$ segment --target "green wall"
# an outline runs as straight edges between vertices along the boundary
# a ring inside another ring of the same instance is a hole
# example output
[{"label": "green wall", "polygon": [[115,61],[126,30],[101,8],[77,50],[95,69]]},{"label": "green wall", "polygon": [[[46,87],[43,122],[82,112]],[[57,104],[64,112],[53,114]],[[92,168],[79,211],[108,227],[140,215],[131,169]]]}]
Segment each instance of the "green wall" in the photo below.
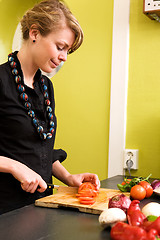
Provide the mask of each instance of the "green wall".
[{"label": "green wall", "polygon": [[[93,172],[98,174],[100,179],[106,178],[108,170],[108,147],[109,125],[109,107],[110,95],[111,61],[112,39],[113,0],[108,1],[104,0],[100,0],[97,5],[97,0],[81,0],[77,1],[73,0],[66,0],[66,2],[80,22],[84,32],[84,42],[81,48],[76,52],[69,56],[67,61],[62,68],[52,79],[55,88],[56,104],[56,112],[58,120],[58,127],[57,132],[56,147],[65,149],[69,156],[63,165],[72,173],[89,172]],[[36,0],[29,0],[25,1],[17,0],[0,0],[0,64],[7,60],[7,56],[12,47],[12,41],[17,25],[23,14],[27,9],[33,6]]]},{"label": "green wall", "polygon": [[31,0],[23,1],[23,2],[19,0],[0,0],[0,63],[2,63],[7,60],[7,56],[8,54],[12,49],[12,42],[15,31],[18,24],[25,11],[29,8],[33,6],[36,1],[35,0]]},{"label": "green wall", "polygon": [[57,147],[63,147],[68,152],[68,160],[64,162],[64,166],[73,173],[88,172],[93,172],[98,174],[100,179],[103,179],[107,177],[108,161],[108,147],[109,125],[109,113],[111,66],[112,36],[113,2],[113,1],[100,0],[98,4],[96,0],[82,0],[78,1],[72,0],[66,0],[69,7],[70,7],[80,23],[84,32],[84,42],[80,49],[76,52],[69,56],[67,61],[59,72],[53,78],[55,88],[56,102],[56,111],[58,118],[58,128],[56,144]]},{"label": "green wall", "polygon": [[159,177],[160,165],[160,69],[159,65],[160,39],[160,23],[151,20],[143,14],[143,0],[131,0],[130,15],[130,41],[129,64],[129,74],[128,91],[127,114],[126,144],[126,148],[139,149],[139,169],[132,174],[142,176],[146,176],[152,173],[152,177]]}]

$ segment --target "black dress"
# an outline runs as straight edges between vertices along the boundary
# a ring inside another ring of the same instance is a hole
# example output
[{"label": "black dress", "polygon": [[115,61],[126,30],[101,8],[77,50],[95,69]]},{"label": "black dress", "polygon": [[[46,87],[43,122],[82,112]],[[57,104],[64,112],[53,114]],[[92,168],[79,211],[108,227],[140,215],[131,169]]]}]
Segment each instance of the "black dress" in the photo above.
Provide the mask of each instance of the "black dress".
[{"label": "black dress", "polygon": [[[0,156],[4,156],[23,163],[36,172],[48,183],[52,183],[52,163],[58,159],[61,163],[66,157],[66,152],[60,149],[56,150],[53,150],[57,124],[54,110],[55,108],[54,95],[52,82],[47,77],[43,76],[46,85],[47,85],[49,97],[53,111],[55,127],[54,133],[52,139],[41,140],[37,131],[33,124],[30,115],[29,117],[17,90],[17,86],[14,79],[9,62],[0,65]],[[1,213],[26,205],[34,202],[38,198],[51,194],[51,190],[46,190],[43,194],[37,191],[33,194],[23,191],[20,185],[20,182],[15,179],[11,174],[0,172],[0,213]],[[34,77],[34,89],[30,88],[25,85],[25,92],[27,93],[28,97],[36,116],[46,132],[49,127],[48,119],[46,113],[46,108],[40,82],[41,72],[39,69]],[[20,64],[17,58],[17,51],[14,55],[15,60],[18,65],[17,69],[22,78],[22,82],[24,85],[23,75]]]}]

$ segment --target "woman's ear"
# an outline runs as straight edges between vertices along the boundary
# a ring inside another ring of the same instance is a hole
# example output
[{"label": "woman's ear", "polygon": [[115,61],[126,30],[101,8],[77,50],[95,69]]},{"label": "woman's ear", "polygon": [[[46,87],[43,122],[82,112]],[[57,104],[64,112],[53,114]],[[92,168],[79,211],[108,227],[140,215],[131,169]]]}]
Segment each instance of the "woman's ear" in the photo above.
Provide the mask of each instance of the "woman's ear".
[{"label": "woman's ear", "polygon": [[29,38],[30,38],[32,42],[36,42],[37,38],[40,33],[36,24],[33,24],[30,29],[29,32]]}]

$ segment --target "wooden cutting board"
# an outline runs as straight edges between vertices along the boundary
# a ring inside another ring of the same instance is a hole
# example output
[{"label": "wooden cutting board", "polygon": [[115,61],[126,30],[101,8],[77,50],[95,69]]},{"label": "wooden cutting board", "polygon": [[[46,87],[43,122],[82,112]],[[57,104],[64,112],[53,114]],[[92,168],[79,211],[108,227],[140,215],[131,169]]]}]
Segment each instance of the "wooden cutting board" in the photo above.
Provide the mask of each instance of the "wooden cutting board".
[{"label": "wooden cutting board", "polygon": [[[99,214],[104,210],[108,208],[108,204],[109,198],[113,197],[113,196],[118,194],[122,194],[122,192],[118,190],[102,188],[100,188],[98,197],[96,198],[96,202],[92,205],[88,205],[80,204],[78,199],[76,196],[77,191],[78,189],[74,187],[60,186],[55,194],[39,199],[35,201],[35,205],[38,206],[52,208],[66,207],[69,208],[76,208],[80,211],[82,212],[95,214]],[[130,193],[126,192],[128,193],[124,193],[126,196],[130,197]]]}]

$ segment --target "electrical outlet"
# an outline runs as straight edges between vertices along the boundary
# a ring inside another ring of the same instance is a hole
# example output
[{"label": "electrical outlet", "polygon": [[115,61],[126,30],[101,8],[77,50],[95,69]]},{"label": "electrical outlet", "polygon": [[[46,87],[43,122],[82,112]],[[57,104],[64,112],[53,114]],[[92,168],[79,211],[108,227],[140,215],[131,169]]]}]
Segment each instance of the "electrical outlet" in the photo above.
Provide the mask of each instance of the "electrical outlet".
[{"label": "electrical outlet", "polygon": [[133,162],[133,166],[130,168],[135,170],[138,169],[138,165],[139,151],[138,149],[125,149],[124,152],[124,169],[127,169],[127,160],[132,160]]}]

